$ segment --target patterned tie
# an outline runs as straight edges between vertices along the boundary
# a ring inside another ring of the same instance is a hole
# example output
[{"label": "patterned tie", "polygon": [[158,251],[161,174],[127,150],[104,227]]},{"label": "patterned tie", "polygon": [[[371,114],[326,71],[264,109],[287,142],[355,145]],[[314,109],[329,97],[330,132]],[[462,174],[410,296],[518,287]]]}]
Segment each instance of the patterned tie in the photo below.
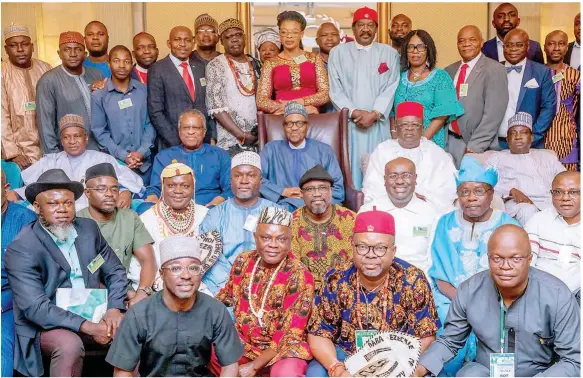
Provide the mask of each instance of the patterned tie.
[{"label": "patterned tie", "polygon": [[183,62],[179,65],[183,68],[182,76],[185,83],[187,87],[192,100],[195,101],[195,90],[192,78],[189,71],[187,62]]},{"label": "patterned tie", "polygon": [[[459,100],[460,94],[460,89],[461,85],[465,82],[467,69],[469,68],[469,65],[464,63],[461,67],[460,73],[457,80],[456,85],[456,91],[458,100]],[[452,131],[456,134],[461,136],[461,131],[459,127],[457,119],[453,121],[452,120],[451,125]]]},{"label": "patterned tie", "polygon": [[518,73],[520,74],[522,70],[522,66],[509,66],[511,67],[506,67],[508,73],[512,72],[514,70]]}]

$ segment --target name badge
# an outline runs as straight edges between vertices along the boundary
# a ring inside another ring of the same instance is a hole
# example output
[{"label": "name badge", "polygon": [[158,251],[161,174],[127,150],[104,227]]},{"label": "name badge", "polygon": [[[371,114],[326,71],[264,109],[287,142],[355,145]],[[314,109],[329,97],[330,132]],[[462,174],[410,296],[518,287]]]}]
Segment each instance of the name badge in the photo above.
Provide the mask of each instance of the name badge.
[{"label": "name badge", "polygon": [[122,110],[126,108],[132,107],[133,105],[131,98],[126,98],[128,99],[125,99],[118,101],[119,108]]},{"label": "name badge", "polygon": [[514,368],[515,362],[515,357],[514,353],[490,353],[490,377],[504,377],[511,378],[515,377],[515,372]]},{"label": "name badge", "polygon": [[299,65],[300,64],[307,61],[307,57],[306,59],[305,55],[300,55],[295,58],[294,57],[294,62]]},{"label": "name badge", "polygon": [[380,332],[377,330],[355,330],[355,337],[356,347],[357,351],[361,349],[367,341],[377,335]]},{"label": "name badge", "polygon": [[564,73],[562,72],[553,76],[552,79],[553,84],[559,81],[564,79]]},{"label": "name badge", "polygon": [[420,227],[414,226],[413,229],[413,236],[416,237],[427,237],[429,232],[428,229],[428,227]]},{"label": "name badge", "polygon": [[243,227],[244,229],[250,232],[255,232],[258,220],[258,218],[252,215],[248,215]]},{"label": "name badge", "polygon": [[91,261],[87,267],[91,274],[94,274],[104,263],[105,262],[103,257],[99,254]]},{"label": "name badge", "polygon": [[27,111],[35,111],[36,109],[36,105],[34,101],[30,102],[25,102],[24,105],[24,110]]},{"label": "name badge", "polygon": [[468,94],[469,85],[466,83],[460,85],[460,89],[459,96],[462,97],[466,97]]},{"label": "name badge", "polygon": [[200,82],[201,86],[205,87],[207,85],[206,78],[200,78]]}]

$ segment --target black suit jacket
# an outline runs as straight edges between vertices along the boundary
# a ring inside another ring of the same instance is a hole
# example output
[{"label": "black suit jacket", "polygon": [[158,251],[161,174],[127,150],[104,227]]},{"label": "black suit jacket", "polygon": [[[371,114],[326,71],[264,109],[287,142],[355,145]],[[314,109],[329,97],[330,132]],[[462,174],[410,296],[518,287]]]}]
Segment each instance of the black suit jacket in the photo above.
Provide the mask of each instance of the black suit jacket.
[{"label": "black suit jacket", "polygon": [[574,45],[575,41],[568,43],[568,49],[563,62],[570,65],[571,58]]},{"label": "black suit jacket", "polygon": [[[40,345],[40,331],[62,328],[77,332],[85,318],[57,307],[55,303],[57,288],[72,288],[69,277],[71,269],[61,251],[48,233],[37,220],[24,228],[6,250],[4,262],[9,281],[14,297],[15,342],[14,349],[14,368],[22,374],[29,376],[40,376],[44,374]],[[100,232],[97,224],[93,219],[76,218],[73,224],[78,234],[75,243],[86,288],[99,288],[103,282],[108,290],[108,309],[113,308],[125,310],[124,302],[127,292],[127,272]],[[99,253],[103,258],[105,263],[92,275],[87,266]]]},{"label": "black suit jacket", "polygon": [[157,132],[160,139],[160,149],[166,148],[180,144],[178,133],[178,122],[180,114],[186,110],[194,108],[202,112],[207,118],[207,133],[205,137],[205,142],[210,142],[210,138],[213,132],[214,121],[207,115],[206,100],[206,89],[205,66],[195,60],[190,59],[189,63],[192,70],[195,89],[195,102],[191,98],[184,80],[168,55],[148,69],[148,109],[151,122]]}]

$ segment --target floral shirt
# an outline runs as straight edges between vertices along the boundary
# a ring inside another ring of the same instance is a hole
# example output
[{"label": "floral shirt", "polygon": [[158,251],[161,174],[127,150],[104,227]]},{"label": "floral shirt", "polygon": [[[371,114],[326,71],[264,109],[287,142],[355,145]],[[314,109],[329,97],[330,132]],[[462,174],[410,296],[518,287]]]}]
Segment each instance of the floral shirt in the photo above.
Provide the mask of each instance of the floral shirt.
[{"label": "floral shirt", "polygon": [[[414,335],[419,339],[434,336],[441,325],[437,315],[432,293],[423,271],[395,257],[388,273],[388,286],[376,292],[357,292],[356,286],[357,270],[354,264],[344,270],[332,270],[326,275],[324,289],[322,293],[316,296],[314,310],[310,321],[309,332],[317,336],[328,338],[343,349],[348,354],[356,353],[355,336],[355,330],[361,329],[356,309],[357,299],[356,295],[360,295],[359,300],[358,314],[363,328],[384,331],[398,331]],[[383,320],[383,313],[386,304],[386,318]]]},{"label": "floral shirt", "polygon": [[[249,284],[253,270],[258,260],[257,250],[245,252],[238,256],[233,265],[229,279],[224,288],[219,291],[216,298],[227,306],[234,309],[235,325],[245,349],[244,356],[252,360],[262,354],[264,350],[271,348],[277,352],[276,356],[268,363],[267,367],[285,358],[299,358],[305,360],[313,359],[307,341],[307,334],[306,329],[312,307],[314,294],[314,280],[312,275],[302,263],[290,252],[271,285],[269,283],[272,275],[277,268],[266,268],[260,265],[256,269],[249,293]],[[250,306],[250,296],[253,308],[259,314],[266,289],[269,290],[265,303],[262,326]]]}]

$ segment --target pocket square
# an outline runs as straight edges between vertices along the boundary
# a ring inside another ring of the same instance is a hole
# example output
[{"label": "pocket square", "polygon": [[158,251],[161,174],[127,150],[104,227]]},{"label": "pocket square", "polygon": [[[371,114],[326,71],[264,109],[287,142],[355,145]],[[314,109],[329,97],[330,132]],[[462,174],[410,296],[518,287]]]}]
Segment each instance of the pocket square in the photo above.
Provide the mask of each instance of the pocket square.
[{"label": "pocket square", "polygon": [[380,74],[384,74],[382,73],[389,71],[389,69],[386,63],[387,62],[383,62],[379,65],[378,69],[378,73]]},{"label": "pocket square", "polygon": [[533,78],[527,82],[524,86],[526,88],[538,88],[539,86],[538,81],[537,83],[536,79]]}]

